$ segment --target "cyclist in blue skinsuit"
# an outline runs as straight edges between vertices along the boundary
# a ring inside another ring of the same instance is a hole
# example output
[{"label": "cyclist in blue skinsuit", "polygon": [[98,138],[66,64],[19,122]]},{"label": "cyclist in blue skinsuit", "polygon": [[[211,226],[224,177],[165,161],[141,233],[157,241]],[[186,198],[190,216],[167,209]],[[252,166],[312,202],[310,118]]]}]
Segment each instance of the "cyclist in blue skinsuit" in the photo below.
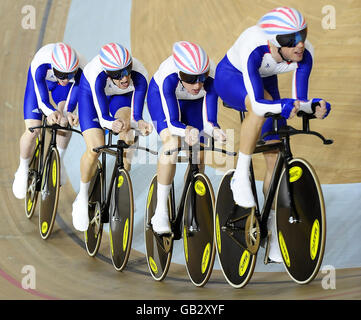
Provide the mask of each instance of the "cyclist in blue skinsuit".
[{"label": "cyclist in blue skinsuit", "polygon": [[[20,139],[20,163],[15,175],[13,186],[13,192],[15,196],[20,199],[24,198],[26,194],[27,179],[30,160],[35,147],[35,143],[38,131],[31,133],[27,128],[41,125],[42,114],[46,115],[48,124],[58,123],[64,126],[69,122],[72,126],[77,125],[78,119],[77,115],[73,113],[77,104],[77,94],[79,82],[83,69],[86,63],[85,59],[77,52],[67,44],[63,43],[57,43],[55,44],[48,44],[38,50],[32,61],[28,71],[27,83],[24,98],[24,117],[26,129]],[[61,185],[64,185],[66,180],[66,174],[63,162],[64,153],[71,136],[71,132],[66,132],[58,131],[57,140],[57,146],[61,161]],[[51,98],[56,105],[55,108],[51,102]]]},{"label": "cyclist in blue skinsuit", "polygon": [[[81,232],[87,230],[89,224],[88,209],[88,191],[91,179],[96,170],[98,154],[93,151],[94,148],[104,145],[104,129],[109,129],[116,133],[120,133],[118,138],[129,142],[133,139],[127,136],[130,128],[138,129],[144,136],[152,131],[152,126],[142,119],[143,108],[148,85],[147,78],[147,72],[142,63],[132,56],[126,48],[117,43],[108,43],[102,47],[98,55],[89,62],[84,69],[79,88],[79,122],[87,148],[81,159],[80,169],[81,173],[80,182],[80,190],[73,204],[72,214],[74,227]],[[130,170],[130,162],[125,158],[125,169]]]},{"label": "cyclist in blue skinsuit", "polygon": [[213,87],[214,75],[214,67],[203,49],[198,45],[185,41],[175,42],[173,49],[173,54],[164,61],[154,75],[149,86],[147,101],[149,112],[162,142],[162,150],[158,159],[157,180],[158,184],[157,193],[157,207],[151,222],[154,231],[161,234],[170,232],[170,225],[168,216],[167,199],[175,173],[175,160],[176,154],[169,156],[164,155],[164,151],[178,147],[179,137],[183,137],[188,144],[192,145],[199,141],[199,134],[203,131],[220,142],[225,141],[225,136],[217,122],[217,106],[218,96]]},{"label": "cyclist in blue skinsuit", "polygon": [[[238,111],[242,110],[248,112],[240,128],[240,147],[237,165],[231,184],[234,199],[237,204],[243,207],[254,207],[255,203],[250,184],[249,175],[250,160],[260,134],[269,131],[272,125],[271,119],[265,120],[264,116],[266,112],[280,113],[285,118],[279,122],[279,127],[286,124],[286,119],[293,117],[300,108],[306,111],[310,111],[312,102],[319,101],[320,105],[315,111],[316,117],[321,119],[327,116],[330,110],[330,104],[321,99],[308,99],[308,81],[312,69],[314,49],[307,39],[307,25],[301,13],[293,8],[279,7],[265,14],[256,25],[247,29],[242,33],[217,66],[215,80],[215,88],[222,100]],[[277,75],[286,72],[294,72],[292,84],[292,99],[281,98],[278,89]],[[264,192],[268,189],[277,156],[277,153],[266,153],[265,157],[266,163],[266,172],[264,182]],[[273,250],[271,245],[270,258],[275,261],[281,261],[280,253]],[[273,211],[270,215],[270,225],[274,226],[273,219]],[[279,139],[275,136],[265,139],[270,141]],[[276,237],[271,237],[276,241]]]}]

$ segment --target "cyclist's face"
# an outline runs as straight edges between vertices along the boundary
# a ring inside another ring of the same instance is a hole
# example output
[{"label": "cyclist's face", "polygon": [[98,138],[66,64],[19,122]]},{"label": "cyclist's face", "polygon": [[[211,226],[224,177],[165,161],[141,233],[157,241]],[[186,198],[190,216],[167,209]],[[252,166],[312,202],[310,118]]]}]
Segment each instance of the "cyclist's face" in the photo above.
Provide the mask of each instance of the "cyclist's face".
[{"label": "cyclist's face", "polygon": [[294,62],[300,62],[303,58],[303,56],[305,48],[304,42],[300,42],[294,47],[289,48],[287,47],[282,47],[282,53],[285,58],[290,60]]},{"label": "cyclist's face", "polygon": [[128,87],[130,83],[130,75],[126,76],[125,76],[121,79],[113,79],[114,84],[121,89],[125,89],[128,88]]},{"label": "cyclist's face", "polygon": [[185,83],[187,82],[182,81],[182,83],[184,87],[187,91],[189,93],[193,95],[197,95],[199,93],[203,86],[203,84],[202,82],[198,82],[193,84]]},{"label": "cyclist's face", "polygon": [[69,79],[63,79],[65,80],[58,79],[58,83],[62,86],[66,86],[69,82]]}]

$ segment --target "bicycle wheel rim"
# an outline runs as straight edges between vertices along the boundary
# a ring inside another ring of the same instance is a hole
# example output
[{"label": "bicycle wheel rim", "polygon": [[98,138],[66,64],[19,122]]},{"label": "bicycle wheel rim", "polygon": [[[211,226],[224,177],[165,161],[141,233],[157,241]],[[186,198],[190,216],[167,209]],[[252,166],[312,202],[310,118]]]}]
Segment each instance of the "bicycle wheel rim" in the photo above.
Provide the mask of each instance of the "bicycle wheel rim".
[{"label": "bicycle wheel rim", "polygon": [[291,175],[290,177],[295,205],[300,216],[300,223],[289,223],[289,210],[287,191],[285,169],[282,172],[277,189],[276,196],[276,222],[278,245],[281,251],[284,265],[289,276],[298,284],[306,284],[310,282],[314,279],[318,272],[322,262],[325,248],[326,234],[326,218],[324,201],[321,186],[313,168],[307,161],[299,158],[290,161],[289,166]]},{"label": "bicycle wheel rim", "polygon": [[88,229],[84,233],[84,238],[87,251],[88,255],[92,257],[96,255],[99,249],[102,237],[103,225],[101,221],[101,202],[103,183],[102,174],[102,166],[98,160],[97,167],[97,171],[91,181],[89,191],[88,211],[89,219],[89,225]]},{"label": "bicycle wheel rim", "polygon": [[40,234],[43,239],[47,239],[50,235],[52,231],[54,224],[57,211],[59,197],[60,185],[60,160],[59,155],[57,149],[53,147],[50,152],[45,162],[41,185],[40,196],[39,226]]},{"label": "bicycle wheel rim", "polygon": [[226,223],[227,215],[234,203],[233,196],[230,186],[230,181],[234,173],[234,169],[230,169],[222,178],[217,194],[214,213],[214,236],[216,240],[216,249],[219,263],[223,274],[227,282],[234,288],[241,288],[247,285],[253,274],[257,259],[257,254],[252,255],[249,251],[242,248],[233,241],[222,228]]},{"label": "bicycle wheel rim", "polygon": [[[194,285],[201,287],[207,283],[211,275],[213,268],[215,255],[214,228],[213,220],[214,198],[214,194],[212,186],[208,178],[202,173],[197,173],[194,182],[190,184],[186,193],[183,217],[183,236],[184,252],[186,263],[186,267],[188,275]],[[190,220],[192,216],[192,198],[194,199],[195,215],[199,231],[189,231],[192,222]]]},{"label": "bicycle wheel rim", "polygon": [[131,180],[129,174],[125,169],[121,169],[116,175],[113,183],[111,201],[109,211],[109,227],[110,247],[110,251],[114,268],[118,271],[120,271],[124,269],[128,261],[131,250],[133,231],[134,204],[133,201],[133,192]]},{"label": "bicycle wheel rim", "polygon": [[[147,264],[151,275],[156,281],[162,281],[166,276],[169,270],[170,265],[172,256],[173,246],[173,238],[169,244],[169,251],[167,252],[164,251],[160,243],[161,237],[156,238],[151,226],[151,219],[155,213],[157,198],[157,175],[155,175],[152,180],[148,192],[145,218],[144,222],[145,244]],[[169,217],[172,217],[171,194],[168,199],[168,207]]]}]

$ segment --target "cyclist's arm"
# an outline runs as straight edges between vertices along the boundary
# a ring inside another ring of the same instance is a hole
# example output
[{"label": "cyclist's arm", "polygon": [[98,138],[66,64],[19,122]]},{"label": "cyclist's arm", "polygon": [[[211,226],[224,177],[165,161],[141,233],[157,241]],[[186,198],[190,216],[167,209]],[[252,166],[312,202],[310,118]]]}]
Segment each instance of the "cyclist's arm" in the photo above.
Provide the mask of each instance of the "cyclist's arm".
[{"label": "cyclist's arm", "polygon": [[40,110],[46,115],[44,116],[48,116],[56,110],[52,105],[50,102],[49,95],[49,91],[48,87],[46,83],[46,77],[48,69],[49,69],[48,64],[42,64],[44,65],[40,65],[34,72],[34,74],[32,70],[32,75],[34,79],[34,87]]},{"label": "cyclist's arm", "polygon": [[96,77],[94,85],[90,84],[92,92],[94,104],[96,109],[100,124],[102,128],[112,129],[112,124],[115,119],[109,113],[109,105],[107,97],[105,93],[105,89],[107,77],[107,75],[103,72]]},{"label": "cyclist's arm", "polygon": [[148,84],[146,79],[144,75],[136,71],[132,71],[132,79],[134,84],[135,90],[133,94],[132,100],[131,103],[131,121],[132,127],[138,128],[137,127],[137,123],[138,121],[143,119],[143,112],[145,97],[147,92]]},{"label": "cyclist's arm", "polygon": [[[282,114],[282,110],[287,106],[291,106],[296,99],[288,99],[270,100],[264,99],[264,88],[262,79],[260,75],[259,71],[262,61],[263,52],[260,52],[261,48],[256,48],[247,58],[243,59],[242,64],[243,76],[246,89],[250,100],[252,105],[253,112],[260,116],[264,116],[266,112],[278,113]],[[289,115],[288,113],[284,115],[287,119]]]},{"label": "cyclist's arm", "polygon": [[78,95],[80,79],[82,74],[82,69],[79,68],[74,78],[75,81],[74,82],[68,94],[64,111],[69,112],[74,112],[78,102]]},{"label": "cyclist's arm", "polygon": [[205,133],[209,135],[213,135],[213,130],[220,127],[217,121],[218,107],[218,96],[213,85],[214,81],[213,77],[208,77],[204,84],[204,88],[207,93],[203,101],[203,108],[202,112],[203,118],[203,126]]},{"label": "cyclist's arm", "polygon": [[293,76],[292,93],[293,98],[302,101],[308,101],[308,92],[309,78],[312,70],[313,62],[313,51],[310,47],[311,50],[305,49],[304,54],[302,61],[297,64],[297,68],[295,71]]},{"label": "cyclist's arm", "polygon": [[163,110],[166,117],[167,123],[170,131],[172,135],[176,135],[181,137],[185,137],[185,133],[186,125],[181,122],[181,117],[179,103],[175,93],[176,88],[178,84],[178,77],[175,72],[164,79],[163,83],[159,86],[162,103]]}]

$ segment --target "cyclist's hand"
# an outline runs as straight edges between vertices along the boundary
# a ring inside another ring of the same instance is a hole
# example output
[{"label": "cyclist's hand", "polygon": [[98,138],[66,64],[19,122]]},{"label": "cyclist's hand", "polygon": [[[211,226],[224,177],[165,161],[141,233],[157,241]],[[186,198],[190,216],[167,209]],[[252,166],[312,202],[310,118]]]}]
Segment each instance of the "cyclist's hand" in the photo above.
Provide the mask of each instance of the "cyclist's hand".
[{"label": "cyclist's hand", "polygon": [[143,136],[147,136],[148,135],[152,132],[153,128],[153,126],[149,123],[143,120],[139,120],[138,123],[138,129]]},{"label": "cyclist's hand", "polygon": [[225,144],[227,139],[225,134],[221,128],[214,128],[213,132],[213,136],[216,142],[218,142],[222,144]]},{"label": "cyclist's hand", "polygon": [[326,117],[329,113],[331,109],[331,105],[327,101],[320,99],[312,99],[312,103],[318,102],[320,105],[315,108],[314,116],[319,119],[322,119]]},{"label": "cyclist's hand", "polygon": [[281,113],[282,117],[283,117],[287,119],[292,119],[297,113],[300,107],[300,103],[299,100],[287,99],[283,99],[281,107],[282,108]]},{"label": "cyclist's hand", "polygon": [[[115,119],[112,124],[112,128],[111,128],[113,132],[117,134],[121,132],[122,131],[127,131],[127,127],[126,122],[120,119]],[[129,131],[129,128],[128,129]]]},{"label": "cyclist's hand", "polygon": [[72,126],[78,126],[79,122],[79,118],[78,115],[77,115],[73,113],[69,112],[67,115],[67,119],[70,125],[70,126],[74,127]]},{"label": "cyclist's hand", "polygon": [[62,116],[62,119],[61,117],[59,125],[63,127],[67,127],[68,123],[68,118],[66,116]]},{"label": "cyclist's hand", "polygon": [[60,124],[61,118],[62,118],[62,114],[57,110],[55,111],[48,116],[47,117],[47,123],[50,125],[56,124]]},{"label": "cyclist's hand", "polygon": [[199,140],[199,130],[193,127],[189,126],[187,126],[185,130],[185,141],[188,145],[192,146],[198,142]]}]

